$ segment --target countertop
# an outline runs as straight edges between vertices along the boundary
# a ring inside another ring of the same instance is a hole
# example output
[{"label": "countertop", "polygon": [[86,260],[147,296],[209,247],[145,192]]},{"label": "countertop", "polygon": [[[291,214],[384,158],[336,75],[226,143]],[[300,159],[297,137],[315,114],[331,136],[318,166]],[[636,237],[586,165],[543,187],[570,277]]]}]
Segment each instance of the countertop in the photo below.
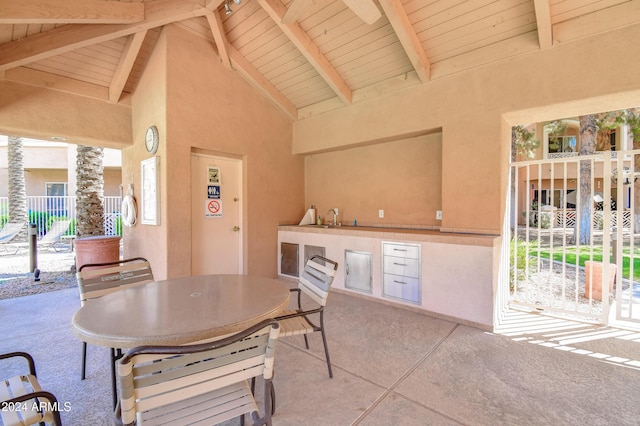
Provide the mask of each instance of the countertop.
[{"label": "countertop", "polygon": [[360,226],[328,226],[328,227],[316,225],[280,225],[278,229],[283,231],[331,235],[358,236],[369,238],[394,239],[406,241],[442,243],[447,244],[454,244],[486,246],[492,246],[498,243],[500,237],[496,235],[449,232],[442,232],[438,230],[428,229],[415,229],[396,227],[390,227],[386,228],[382,227]]}]

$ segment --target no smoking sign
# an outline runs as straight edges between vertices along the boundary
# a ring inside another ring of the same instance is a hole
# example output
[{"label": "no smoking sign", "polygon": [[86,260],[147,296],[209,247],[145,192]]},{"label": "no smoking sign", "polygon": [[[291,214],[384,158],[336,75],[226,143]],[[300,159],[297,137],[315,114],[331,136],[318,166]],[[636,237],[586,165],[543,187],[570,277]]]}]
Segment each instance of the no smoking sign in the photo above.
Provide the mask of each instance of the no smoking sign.
[{"label": "no smoking sign", "polygon": [[220,199],[207,199],[205,203],[205,217],[222,217],[222,203]]}]

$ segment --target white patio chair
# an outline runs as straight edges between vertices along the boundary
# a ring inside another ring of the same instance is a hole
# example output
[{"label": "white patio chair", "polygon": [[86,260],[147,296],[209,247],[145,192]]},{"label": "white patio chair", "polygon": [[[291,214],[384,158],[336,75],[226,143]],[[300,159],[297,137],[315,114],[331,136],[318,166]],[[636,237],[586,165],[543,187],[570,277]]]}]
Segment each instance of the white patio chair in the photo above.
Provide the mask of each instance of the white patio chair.
[{"label": "white patio chair", "polygon": [[72,220],[59,220],[52,222],[50,228],[47,232],[37,243],[38,249],[45,248],[52,248],[56,251],[58,251],[56,244],[60,243],[62,236],[66,234]]},{"label": "white patio chair", "polygon": [[[320,331],[322,336],[329,376],[333,377],[324,324],[324,311],[330,288],[337,271],[338,263],[321,256],[317,255],[310,258],[307,262],[299,280],[298,287],[289,291],[298,293],[297,304],[297,309],[283,312],[281,316],[276,317],[281,326],[281,336],[303,335],[307,349],[309,349],[307,334]],[[302,291],[318,305],[315,309],[303,310],[301,297]],[[311,320],[317,315],[317,321]]]},{"label": "white patio chair", "polygon": [[[145,284],[154,281],[152,270],[147,259],[140,257],[103,263],[87,264],[82,265],[76,274],[81,304],[89,303],[94,299],[125,288]],[[122,355],[120,349],[111,348],[112,389],[115,407],[116,401],[116,380],[115,363]],[[82,355],[82,381],[86,376],[87,343],[83,342]]]},{"label": "white patio chair", "polygon": [[0,232],[0,244],[6,252],[10,252],[8,247],[15,248],[14,254],[18,252],[19,247],[15,247],[12,242],[19,234],[24,226],[26,222],[22,221],[17,222],[7,222]]},{"label": "white patio chair", "polygon": [[[23,358],[28,363],[29,373],[0,379],[0,399],[2,407],[0,411],[0,418],[4,426],[44,424],[50,424],[61,425],[61,421],[58,402],[55,396],[49,392],[43,391],[37,379],[35,364],[31,355],[25,352],[13,352],[0,355],[0,359]],[[21,409],[11,409],[19,406]]]},{"label": "white patio chair", "polygon": [[[241,332],[217,341],[199,344],[179,346],[143,346],[131,349],[118,363],[120,398],[115,412],[117,424],[131,425],[156,424],[186,425],[195,424],[218,424],[237,417],[250,413],[253,425],[271,425],[271,392],[275,347],[279,332],[279,324],[271,318]],[[249,381],[260,376],[264,378],[264,398],[261,416]]]}]

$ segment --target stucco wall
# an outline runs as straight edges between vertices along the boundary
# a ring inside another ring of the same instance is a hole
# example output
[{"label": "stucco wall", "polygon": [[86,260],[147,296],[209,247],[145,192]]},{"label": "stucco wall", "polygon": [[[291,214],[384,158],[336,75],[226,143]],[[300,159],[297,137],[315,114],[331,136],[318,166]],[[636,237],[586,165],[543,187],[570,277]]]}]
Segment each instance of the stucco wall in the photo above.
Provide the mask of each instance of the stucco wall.
[{"label": "stucco wall", "polygon": [[302,154],[357,145],[381,139],[390,139],[410,133],[442,128],[442,230],[499,234],[501,227],[510,139],[509,125],[519,124],[636,106],[639,102],[640,79],[637,70],[640,65],[640,25],[593,38],[521,56],[485,67],[434,80],[430,83],[391,95],[382,100],[376,99],[301,120],[294,124],[294,152]]},{"label": "stucco wall", "polygon": [[297,219],[304,211],[303,159],[291,154],[292,126],[290,121],[236,73],[223,67],[211,49],[210,42],[185,31],[175,24],[164,28],[143,78],[132,99],[134,145],[123,154],[123,180],[126,185],[132,179],[139,197],[139,161],[149,157],[144,148],[144,132],[149,125],[156,125],[160,133],[161,194],[161,222],[159,226],[139,225],[129,230],[125,240],[125,254],[149,257],[157,278],[173,277],[190,275],[191,234],[190,217],[187,209],[190,204],[190,156],[193,149],[218,155],[231,155],[243,159],[244,177],[244,221],[243,225],[245,272],[258,275],[277,276],[277,224]]},{"label": "stucco wall", "polygon": [[191,204],[186,184],[190,179],[190,157],[192,148],[221,155],[231,155],[243,158],[244,180],[243,226],[245,273],[276,277],[277,271],[277,226],[280,221],[289,221],[303,214],[304,206],[304,160],[291,154],[292,124],[283,114],[237,73],[225,68],[212,51],[210,42],[195,36],[175,25],[165,28],[169,40],[167,124],[168,128],[168,159],[172,163],[167,175],[167,194],[169,225],[168,235],[171,242],[168,259],[170,275],[190,275],[190,223],[185,217],[184,207]]},{"label": "stucco wall", "polygon": [[[308,155],[305,160],[305,198],[307,206],[314,204],[318,213],[327,221],[333,220],[333,216],[327,213],[329,209],[338,208],[340,221],[347,225],[352,224],[355,218],[360,225],[391,226],[425,226],[438,227],[440,223],[436,218],[436,211],[441,209],[442,197],[442,140],[440,132],[406,139],[325,153]],[[379,219],[379,212],[384,209],[384,217]]]},{"label": "stucco wall", "polygon": [[135,92],[132,97],[132,145],[122,151],[122,175],[123,191],[126,195],[127,188],[131,185],[138,203],[138,221],[141,221],[141,193],[140,162],[152,156],[146,151],[144,142],[146,129],[152,125],[157,126],[160,137],[160,145],[156,154],[159,158],[159,175],[161,191],[159,199],[161,208],[159,225],[138,224],[133,227],[123,229],[124,257],[142,256],[148,259],[152,267],[156,279],[168,278],[167,258],[168,254],[168,241],[166,228],[167,216],[166,180],[167,172],[167,147],[168,143],[166,127],[166,81],[167,43],[166,36],[163,31],[159,38]]}]

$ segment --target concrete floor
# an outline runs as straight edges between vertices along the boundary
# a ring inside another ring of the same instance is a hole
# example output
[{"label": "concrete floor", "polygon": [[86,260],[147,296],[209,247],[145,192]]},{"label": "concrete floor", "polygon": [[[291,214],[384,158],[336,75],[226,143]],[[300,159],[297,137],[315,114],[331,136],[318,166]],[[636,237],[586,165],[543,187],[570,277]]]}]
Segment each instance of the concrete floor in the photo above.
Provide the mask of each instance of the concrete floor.
[{"label": "concrete floor", "polygon": [[[277,410],[273,425],[640,425],[640,333],[554,319],[540,315],[510,312],[500,332],[493,333],[339,293],[331,293],[326,313],[329,347],[333,363],[334,378],[329,380],[320,335],[310,336],[311,351],[304,350],[302,337],[280,339],[276,353],[276,373]],[[61,416],[66,425],[112,425],[108,349],[89,346],[87,380],[80,381],[81,344],[71,333],[70,319],[79,305],[77,289],[72,289],[0,301],[0,318],[3,328],[0,352],[23,350],[31,353],[35,358],[41,383],[69,407]],[[0,376],[9,376],[8,366],[0,363]]]}]

